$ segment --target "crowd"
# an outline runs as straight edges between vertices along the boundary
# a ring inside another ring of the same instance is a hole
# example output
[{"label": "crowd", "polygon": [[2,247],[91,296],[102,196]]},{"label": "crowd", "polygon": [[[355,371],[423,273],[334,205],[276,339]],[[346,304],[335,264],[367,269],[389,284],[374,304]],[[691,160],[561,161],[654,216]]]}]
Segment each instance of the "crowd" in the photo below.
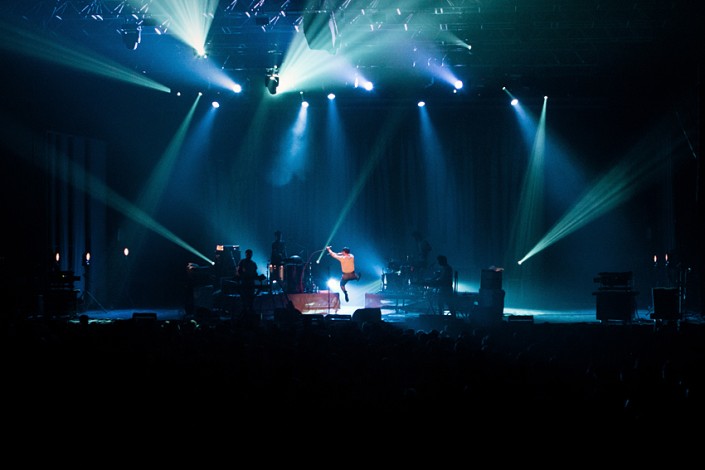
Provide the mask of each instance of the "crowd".
[{"label": "crowd", "polygon": [[656,422],[668,425],[700,424],[705,416],[705,328],[697,324],[661,325],[543,324],[502,324],[469,327],[458,330],[415,330],[382,321],[306,321],[306,315],[251,321],[202,321],[190,317],[181,321],[132,320],[97,322],[81,316],[80,321],[20,321],[3,324],[3,372],[14,398],[38,392],[57,401],[136,397],[148,400],[180,399],[199,406],[221,405],[231,412],[349,416],[422,416],[431,420],[453,420],[480,426],[535,426],[539,423],[642,427]]}]

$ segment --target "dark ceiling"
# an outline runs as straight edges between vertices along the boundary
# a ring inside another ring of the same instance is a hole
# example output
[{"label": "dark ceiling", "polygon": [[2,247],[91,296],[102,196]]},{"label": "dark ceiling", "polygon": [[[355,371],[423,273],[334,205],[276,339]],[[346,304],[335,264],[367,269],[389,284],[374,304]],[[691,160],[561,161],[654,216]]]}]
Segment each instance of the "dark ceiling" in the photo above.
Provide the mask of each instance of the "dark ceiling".
[{"label": "dark ceiling", "polygon": [[[678,85],[682,79],[689,81],[697,74],[702,54],[702,2],[679,0],[426,0],[332,0],[324,1],[282,0],[218,1],[207,43],[209,56],[222,70],[261,75],[264,68],[279,60],[296,34],[303,32],[308,18],[333,18],[337,29],[334,51],[336,55],[350,57],[356,67],[397,76],[431,63],[451,67],[468,78],[474,91],[503,84],[529,88],[550,83],[555,93],[597,95],[633,86],[647,90],[655,86]],[[117,43],[120,28],[127,23],[143,24],[143,42],[149,41],[155,27],[168,19],[155,14],[154,1],[85,0],[77,1],[12,0],[3,2],[4,17],[19,18],[50,33],[77,37],[96,42],[107,38]]]}]

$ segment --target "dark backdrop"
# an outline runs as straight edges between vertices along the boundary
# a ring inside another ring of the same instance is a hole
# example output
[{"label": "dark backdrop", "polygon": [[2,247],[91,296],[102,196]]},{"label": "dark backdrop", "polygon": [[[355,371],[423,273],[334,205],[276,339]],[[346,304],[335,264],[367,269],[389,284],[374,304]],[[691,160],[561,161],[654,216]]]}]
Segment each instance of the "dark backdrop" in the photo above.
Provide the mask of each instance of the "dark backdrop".
[{"label": "dark backdrop", "polygon": [[[650,305],[650,289],[660,282],[651,257],[670,253],[672,269],[696,268],[697,256],[698,130],[699,84],[690,80],[666,95],[632,95],[590,99],[565,96],[549,99],[543,190],[530,227],[522,225],[521,189],[532,147],[524,140],[516,115],[503,92],[441,100],[420,111],[411,97],[339,95],[335,112],[323,96],[311,95],[304,131],[293,131],[301,97],[252,95],[224,99],[220,110],[210,108],[211,94],[201,97],[181,148],[167,172],[155,206],[139,207],[144,192],[158,189],[151,179],[194,101],[196,93],[185,90],[181,96],[149,90],[12,56],[13,65],[2,99],[4,232],[3,267],[8,295],[33,296],[32,283],[51,268],[56,226],[75,222],[57,218],[48,192],[55,174],[47,170],[47,133],[100,143],[105,152],[105,171],[97,176],[117,195],[144,211],[179,242],[140,223],[108,202],[100,240],[104,256],[93,261],[106,275],[96,282],[105,305],[181,305],[186,263],[212,260],[216,244],[237,244],[255,250],[255,259],[264,271],[274,230],[281,230],[292,254],[308,259],[328,243],[338,249],[350,245],[368,279],[379,277],[391,259],[404,261],[413,251],[412,231],[421,230],[434,248],[432,255],[445,254],[459,274],[462,289],[477,290],[482,268],[503,266],[508,306],[541,308],[594,305],[594,277],[601,271],[633,271],[641,308]],[[638,181],[631,197],[518,266],[516,261],[604,175],[635,156],[632,150],[645,142],[648,155],[661,155],[654,171]],[[538,116],[544,96],[525,96],[525,110]],[[121,249],[128,240],[133,249],[129,267],[122,266]],[[83,273],[75,258],[63,267]],[[216,113],[208,127],[201,127],[208,114]],[[426,126],[422,125],[421,112],[427,113]]]}]

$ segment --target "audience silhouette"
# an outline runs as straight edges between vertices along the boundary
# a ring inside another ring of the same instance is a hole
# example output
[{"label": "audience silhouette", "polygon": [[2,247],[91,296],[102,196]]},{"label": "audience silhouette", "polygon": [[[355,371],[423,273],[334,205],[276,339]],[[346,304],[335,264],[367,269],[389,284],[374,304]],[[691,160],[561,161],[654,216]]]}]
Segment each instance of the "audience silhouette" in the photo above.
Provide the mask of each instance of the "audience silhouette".
[{"label": "audience silhouette", "polygon": [[660,426],[700,424],[705,416],[705,330],[702,325],[685,323],[676,326],[575,324],[516,324],[448,326],[442,329],[416,330],[381,321],[278,321],[270,319],[251,324],[224,322],[200,322],[193,317],[178,321],[134,320],[91,322],[84,315],[77,321],[23,320],[3,323],[4,372],[10,401],[54,383],[51,396],[59,403],[72,397],[120,392],[126,397],[138,389],[140,396],[164,396],[189,390],[189,397],[208,400],[217,395],[252,409],[265,409],[279,413],[383,414],[396,417],[423,414],[482,423],[542,424],[621,426],[639,427],[658,422]]}]

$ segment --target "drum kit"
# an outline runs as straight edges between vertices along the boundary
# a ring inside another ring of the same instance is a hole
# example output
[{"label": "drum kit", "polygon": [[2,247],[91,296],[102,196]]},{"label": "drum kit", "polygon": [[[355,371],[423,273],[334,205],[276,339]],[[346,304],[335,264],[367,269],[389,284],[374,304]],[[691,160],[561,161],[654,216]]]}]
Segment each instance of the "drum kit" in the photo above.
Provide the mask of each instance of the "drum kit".
[{"label": "drum kit", "polygon": [[269,264],[269,273],[271,283],[277,282],[285,293],[304,293],[303,283],[304,263],[301,257],[296,255],[285,259],[283,263],[279,265]]},{"label": "drum kit", "polygon": [[412,282],[415,278],[415,271],[413,265],[409,264],[402,264],[392,258],[388,262],[387,266],[382,275],[382,290],[385,291],[401,292],[409,290],[412,286]]}]

